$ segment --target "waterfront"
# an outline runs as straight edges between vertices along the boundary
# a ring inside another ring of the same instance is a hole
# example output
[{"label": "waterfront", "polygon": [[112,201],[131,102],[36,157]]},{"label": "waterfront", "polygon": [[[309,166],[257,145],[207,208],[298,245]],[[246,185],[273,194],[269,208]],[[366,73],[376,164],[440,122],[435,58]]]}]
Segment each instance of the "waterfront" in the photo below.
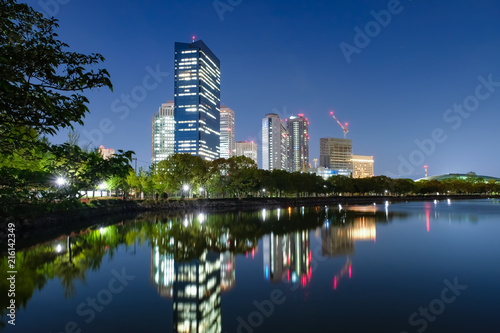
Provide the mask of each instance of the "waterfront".
[{"label": "waterfront", "polygon": [[[248,212],[175,214],[171,215],[149,214],[113,225],[97,225],[94,229],[74,233],[69,237],[61,237],[17,252],[17,302],[22,305],[16,314],[16,326],[5,325],[4,332],[132,332],[188,332],[189,328],[203,332],[294,332],[315,331],[362,332],[371,331],[394,332],[498,332],[497,310],[500,306],[500,288],[496,285],[500,276],[499,201],[493,200],[419,202],[357,206],[329,206],[265,209]],[[2,308],[6,303],[6,279],[3,275],[0,287]],[[0,274],[5,274],[6,257]],[[4,311],[3,324],[8,320]]]}]

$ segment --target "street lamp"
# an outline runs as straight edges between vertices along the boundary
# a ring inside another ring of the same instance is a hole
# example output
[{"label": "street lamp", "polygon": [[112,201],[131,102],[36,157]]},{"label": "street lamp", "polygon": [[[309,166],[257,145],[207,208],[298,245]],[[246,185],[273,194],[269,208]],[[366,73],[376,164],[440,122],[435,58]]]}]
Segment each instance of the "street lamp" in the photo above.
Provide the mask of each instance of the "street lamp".
[{"label": "street lamp", "polygon": [[61,186],[60,187],[65,185],[67,181],[66,180],[66,179],[62,177],[58,177],[55,182],[57,186]]},{"label": "street lamp", "polygon": [[187,192],[187,196],[189,197],[189,192],[190,186],[188,184],[184,184],[183,187],[183,191],[186,192]]},{"label": "street lamp", "polygon": [[204,190],[204,188],[202,187],[199,188],[199,193],[200,197],[201,197]]},{"label": "street lamp", "polygon": [[107,184],[104,182],[102,182],[99,186],[99,188],[101,192],[101,196],[102,198],[103,194],[102,192],[107,188]]},{"label": "street lamp", "polygon": [[263,196],[265,196],[266,189],[265,188],[261,191],[263,191]]}]

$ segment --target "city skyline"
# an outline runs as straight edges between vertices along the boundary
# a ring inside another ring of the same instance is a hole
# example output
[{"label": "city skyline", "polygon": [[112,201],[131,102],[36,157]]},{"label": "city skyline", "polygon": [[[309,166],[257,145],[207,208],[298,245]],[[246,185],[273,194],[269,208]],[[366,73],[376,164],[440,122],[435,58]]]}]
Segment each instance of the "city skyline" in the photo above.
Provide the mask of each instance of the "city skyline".
[{"label": "city skyline", "polygon": [[[275,112],[285,119],[289,115],[305,113],[310,120],[310,161],[319,156],[319,138],[324,137],[342,137],[342,131],[328,115],[333,110],[341,121],[350,123],[348,138],[356,141],[356,150],[376,157],[375,175],[399,176],[398,167],[410,178],[421,178],[424,173],[423,165],[429,165],[429,175],[474,171],[479,174],[500,176],[496,168],[500,159],[481,143],[490,141],[498,119],[500,73],[494,63],[500,54],[500,47],[494,36],[500,25],[498,21],[499,5],[492,1],[475,4],[446,1],[436,4],[402,2],[397,15],[393,14],[389,23],[361,47],[355,46],[356,28],[364,33],[366,24],[376,20],[372,14],[387,9],[387,2],[332,4],[309,2],[298,5],[257,2],[243,3],[224,13],[222,20],[211,3],[196,2],[190,5],[181,2],[142,4],[88,2],[84,4],[73,2],[58,6],[55,17],[60,20],[60,34],[70,46],[79,49],[92,49],[106,56],[105,66],[110,72],[115,92],[99,90],[89,94],[91,112],[86,118],[85,127],[75,126],[81,134],[82,143],[92,141],[92,145],[135,150],[140,166],[148,166],[150,159],[150,112],[173,95],[173,41],[189,41],[193,35],[207,42],[223,63],[221,71],[222,102],[237,110],[236,139],[259,142],[259,120],[264,114]],[[174,19],[176,30],[157,24],[162,16],[173,9],[179,15]],[[96,15],[96,24],[85,31],[85,35],[99,35],[94,39],[83,38],[81,27],[85,18]],[[349,64],[340,46],[342,42],[355,47],[358,51],[351,54]],[[325,45],[325,52],[313,53],[302,51],[315,44]],[[262,24],[252,30],[247,28],[257,14],[263,19]],[[52,141],[59,143],[66,140],[67,131],[63,131]],[[101,31],[122,29],[118,37]],[[291,22],[302,21],[307,28],[294,27]],[[249,49],[266,50],[265,55],[257,55]],[[466,154],[462,153],[467,146],[479,147]],[[36,9],[44,9],[35,1],[27,1]],[[194,14],[189,9],[194,5],[202,9]],[[129,50],[131,43],[137,44],[137,50]],[[453,105],[465,105],[462,111]],[[481,98],[475,97],[477,86]],[[480,17],[482,25],[474,24]],[[144,54],[143,49],[155,50]]]}]

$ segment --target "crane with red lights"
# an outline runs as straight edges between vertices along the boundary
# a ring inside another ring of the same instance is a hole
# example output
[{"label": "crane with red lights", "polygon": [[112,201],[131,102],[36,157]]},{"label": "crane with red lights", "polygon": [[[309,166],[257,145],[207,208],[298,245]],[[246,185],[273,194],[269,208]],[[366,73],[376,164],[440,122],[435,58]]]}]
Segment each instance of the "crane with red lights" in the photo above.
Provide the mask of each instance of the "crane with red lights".
[{"label": "crane with red lights", "polygon": [[336,117],[333,112],[330,112],[330,114],[336,121],[340,126],[342,129],[344,134],[344,138],[345,140],[348,132],[348,123],[344,123],[346,124],[344,126]]}]

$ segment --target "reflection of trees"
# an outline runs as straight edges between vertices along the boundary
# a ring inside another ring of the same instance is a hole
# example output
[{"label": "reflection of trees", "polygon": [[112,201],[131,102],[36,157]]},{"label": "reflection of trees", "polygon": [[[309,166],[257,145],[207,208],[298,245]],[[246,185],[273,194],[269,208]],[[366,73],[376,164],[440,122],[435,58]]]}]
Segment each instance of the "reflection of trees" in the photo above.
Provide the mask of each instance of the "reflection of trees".
[{"label": "reflection of trees", "polygon": [[[159,247],[161,253],[171,254],[176,261],[187,261],[199,258],[206,251],[221,253],[229,251],[232,255],[245,253],[255,247],[262,236],[271,232],[279,236],[299,231],[313,229],[325,223],[325,219],[341,223],[365,215],[374,216],[377,222],[387,222],[387,214],[383,211],[378,212],[340,211],[332,209],[325,212],[325,207],[303,207],[249,212],[232,212],[212,214],[195,213],[171,215],[163,214],[145,214],[138,218],[127,222],[92,230],[88,229],[70,237],[66,236],[17,252],[16,257],[16,270],[23,273],[16,275],[16,306],[25,306],[35,290],[41,290],[49,280],[56,278],[60,280],[65,297],[73,297],[76,291],[75,284],[78,280],[85,283],[86,272],[99,270],[103,259],[106,255],[112,258],[119,246],[128,247],[148,243]],[[8,290],[7,269],[7,259],[5,256],[0,263],[0,293],[5,296]],[[3,310],[8,306],[9,299],[3,296],[0,301]]]}]

